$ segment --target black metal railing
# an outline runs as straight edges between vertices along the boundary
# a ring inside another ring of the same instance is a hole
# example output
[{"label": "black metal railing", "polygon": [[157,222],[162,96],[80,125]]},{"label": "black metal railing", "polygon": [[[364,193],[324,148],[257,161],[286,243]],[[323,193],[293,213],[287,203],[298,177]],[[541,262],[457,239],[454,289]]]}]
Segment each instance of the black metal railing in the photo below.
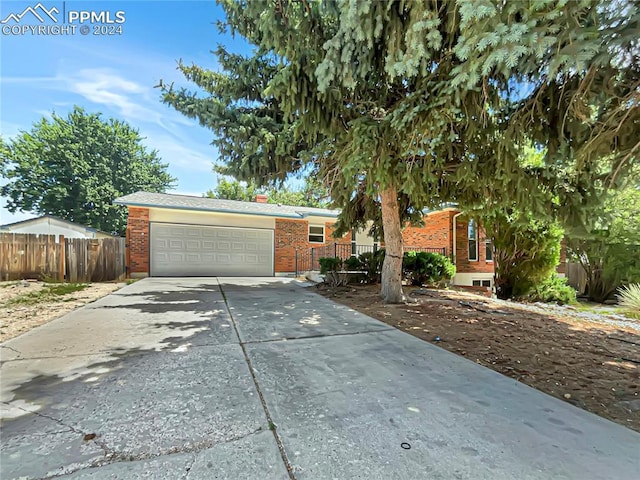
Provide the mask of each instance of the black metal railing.
[{"label": "black metal railing", "polygon": [[[309,271],[320,271],[319,259],[327,257],[340,258],[343,260],[353,256],[358,256],[366,252],[375,252],[382,247],[375,245],[360,245],[345,243],[334,243],[303,250],[296,250],[295,255],[295,264],[296,276]],[[420,251],[438,253],[447,256],[447,251],[446,247],[419,247],[405,246],[403,251]]]}]

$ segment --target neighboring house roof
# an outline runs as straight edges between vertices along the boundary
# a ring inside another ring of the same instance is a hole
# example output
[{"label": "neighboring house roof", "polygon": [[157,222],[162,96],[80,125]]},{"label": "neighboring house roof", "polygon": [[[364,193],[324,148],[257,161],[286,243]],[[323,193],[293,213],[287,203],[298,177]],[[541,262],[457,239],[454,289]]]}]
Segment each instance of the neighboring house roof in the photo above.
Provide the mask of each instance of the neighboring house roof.
[{"label": "neighboring house roof", "polygon": [[83,230],[92,233],[101,233],[105,235],[116,236],[107,232],[81,224],[72,222],[52,215],[46,215],[3,225],[0,225],[0,231],[11,231],[17,228],[35,224],[44,223],[48,224],[52,221],[60,225],[66,226],[77,231]]},{"label": "neighboring house roof", "polygon": [[113,203],[130,206],[163,208],[198,211],[206,211],[239,214],[269,216],[273,217],[302,218],[313,216],[336,218],[341,211],[327,209],[252,202],[248,202],[182,195],[159,193],[137,192],[116,199]]}]

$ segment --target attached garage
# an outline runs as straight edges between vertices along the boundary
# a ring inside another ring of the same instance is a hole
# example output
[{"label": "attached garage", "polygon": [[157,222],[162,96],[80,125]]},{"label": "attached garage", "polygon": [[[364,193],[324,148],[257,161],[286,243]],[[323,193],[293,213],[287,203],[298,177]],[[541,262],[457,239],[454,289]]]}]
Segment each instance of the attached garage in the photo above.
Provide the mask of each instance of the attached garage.
[{"label": "attached garage", "polygon": [[265,195],[256,195],[256,202],[249,202],[174,194],[136,192],[114,200],[114,204],[128,206],[127,239],[127,266],[132,277],[232,276],[267,277],[282,275],[291,276],[297,272],[299,252],[308,252],[310,248],[336,242],[331,236],[332,226],[338,216],[339,211],[317,208],[271,204]]},{"label": "attached garage", "polygon": [[156,223],[150,222],[150,276],[274,276],[274,230],[214,226]]}]

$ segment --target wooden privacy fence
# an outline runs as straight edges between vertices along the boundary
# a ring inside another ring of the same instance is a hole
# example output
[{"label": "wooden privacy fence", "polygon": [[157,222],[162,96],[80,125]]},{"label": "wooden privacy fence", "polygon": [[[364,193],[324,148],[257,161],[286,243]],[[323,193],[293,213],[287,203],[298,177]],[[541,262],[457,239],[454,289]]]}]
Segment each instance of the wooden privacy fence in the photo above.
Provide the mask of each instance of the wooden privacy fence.
[{"label": "wooden privacy fence", "polygon": [[0,233],[0,277],[2,281],[31,278],[42,278],[46,276],[58,280],[64,280],[64,253],[60,244],[56,243],[55,235],[18,234],[12,233]]},{"label": "wooden privacy fence", "polygon": [[576,289],[579,295],[584,294],[586,289],[587,277],[586,273],[584,269],[580,263],[567,263],[567,283],[571,286]]},{"label": "wooden privacy fence", "polygon": [[65,240],[65,250],[66,280],[70,282],[98,282],[114,280],[121,280],[126,276],[125,259],[125,238],[86,239],[74,238]]},{"label": "wooden privacy fence", "polygon": [[54,279],[60,281],[81,282],[119,281],[126,277],[125,253],[125,238],[113,238],[91,239],[73,238],[65,239],[62,235],[57,243],[55,235],[0,233],[0,279],[4,281],[30,278],[45,279]]}]

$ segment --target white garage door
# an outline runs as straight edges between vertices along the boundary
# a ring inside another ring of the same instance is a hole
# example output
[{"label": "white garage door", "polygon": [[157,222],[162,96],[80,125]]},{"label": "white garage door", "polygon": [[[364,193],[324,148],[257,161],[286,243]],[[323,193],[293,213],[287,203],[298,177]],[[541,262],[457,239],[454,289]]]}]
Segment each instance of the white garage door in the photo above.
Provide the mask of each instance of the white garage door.
[{"label": "white garage door", "polygon": [[273,276],[274,259],[273,230],[189,225],[151,223],[150,230],[151,276]]}]

